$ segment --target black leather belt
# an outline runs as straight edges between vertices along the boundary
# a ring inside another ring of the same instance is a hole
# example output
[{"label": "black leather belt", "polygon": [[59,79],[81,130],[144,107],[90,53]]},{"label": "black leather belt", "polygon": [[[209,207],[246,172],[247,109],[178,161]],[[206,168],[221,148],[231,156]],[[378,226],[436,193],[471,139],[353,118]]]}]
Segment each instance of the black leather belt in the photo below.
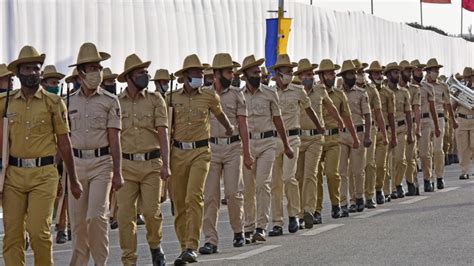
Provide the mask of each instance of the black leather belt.
[{"label": "black leather belt", "polygon": [[458,114],[459,117],[465,119],[473,119],[474,117],[474,115],[468,115],[462,114]]},{"label": "black leather belt", "polygon": [[320,134],[318,130],[314,129],[310,129],[312,130],[301,130],[301,132],[300,136],[315,136]]},{"label": "black leather belt", "polygon": [[88,159],[93,158],[101,157],[110,154],[110,147],[108,146],[106,147],[104,147],[93,150],[82,150],[73,148],[73,153],[75,157]]},{"label": "black leather belt", "polygon": [[334,129],[330,129],[326,130],[326,135],[331,136],[331,135],[335,135],[339,134],[339,129],[337,128],[332,128]]},{"label": "black leather belt", "polygon": [[440,118],[444,118],[445,116],[445,114],[443,113],[437,113],[437,117]]},{"label": "black leather belt", "polygon": [[397,121],[397,125],[398,127],[403,126],[406,124],[405,120],[400,120],[402,121]]},{"label": "black leather belt", "polygon": [[182,142],[175,140],[173,140],[173,146],[182,149],[187,150],[191,149],[195,149],[203,147],[209,147],[209,140],[207,139],[203,140],[201,140],[193,142]]},{"label": "black leather belt", "polygon": [[269,131],[258,133],[250,133],[250,138],[253,139],[263,139],[267,138],[274,137],[276,136],[276,132],[272,130],[270,131]]},{"label": "black leather belt", "polygon": [[[357,133],[360,132],[364,132],[365,130],[365,126],[363,125],[357,125],[359,126],[355,126],[355,130]],[[348,129],[346,128],[344,128],[343,132],[348,132]]]},{"label": "black leather belt", "polygon": [[429,113],[422,113],[421,116],[422,120],[423,118],[427,118],[431,116],[430,115]]},{"label": "black leather belt", "polygon": [[[287,136],[300,136],[301,134],[301,130],[299,129],[291,129],[286,131]],[[276,131],[276,136],[278,136],[278,134]]]},{"label": "black leather belt", "polygon": [[54,164],[54,156],[50,156],[37,158],[29,159],[23,159],[10,156],[9,159],[9,165],[12,166],[20,167],[25,168],[29,168],[40,167],[49,165]]},{"label": "black leather belt", "polygon": [[240,137],[239,135],[235,135],[228,138],[216,138],[212,137],[210,138],[210,142],[214,144],[231,144],[235,142],[240,141]]},{"label": "black leather belt", "polygon": [[132,154],[122,153],[122,158],[125,159],[133,161],[146,161],[158,158],[161,156],[160,150],[155,150],[150,152],[144,153],[138,153]]}]

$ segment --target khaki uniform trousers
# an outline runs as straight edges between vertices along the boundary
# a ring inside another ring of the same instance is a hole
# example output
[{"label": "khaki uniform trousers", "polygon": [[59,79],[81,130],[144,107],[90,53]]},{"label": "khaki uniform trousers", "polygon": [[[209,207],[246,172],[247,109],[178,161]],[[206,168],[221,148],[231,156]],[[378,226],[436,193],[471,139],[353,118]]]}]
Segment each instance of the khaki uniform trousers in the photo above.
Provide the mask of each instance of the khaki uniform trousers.
[{"label": "khaki uniform trousers", "polygon": [[[420,158],[422,165],[424,179],[431,181],[433,179],[432,170],[432,166],[434,162],[435,175],[438,177],[443,177],[444,173],[444,158],[443,143],[445,124],[444,118],[439,118],[438,121],[441,134],[437,139],[434,135],[434,126],[432,121],[430,118],[426,118],[422,120],[422,136],[420,140],[419,148]],[[432,145],[432,149],[430,149],[430,145]]]},{"label": "khaki uniform trousers", "polygon": [[[299,182],[300,194],[301,209],[310,213],[314,213],[316,204],[317,192],[317,177],[318,165],[321,157],[324,140],[324,135],[317,135],[315,136],[311,136],[301,137],[301,142],[297,165],[296,178]],[[303,218],[303,211],[298,217]]]},{"label": "khaki uniform trousers", "polygon": [[272,222],[274,226],[283,226],[283,197],[286,196],[287,200],[287,210],[289,217],[295,217],[300,214],[301,210],[299,185],[295,176],[296,174],[297,164],[299,152],[300,140],[299,136],[292,136],[287,139],[294,153],[293,159],[289,159],[284,153],[284,149],[282,140],[277,142],[276,154],[274,164],[272,169],[271,192],[271,204]]},{"label": "khaki uniform trousers", "polygon": [[271,193],[270,185],[271,181],[271,174],[274,161],[277,142],[282,140],[272,137],[271,138],[261,139],[250,139],[250,147],[251,153],[255,160],[255,162],[251,170],[247,169],[243,166],[244,188],[244,202],[245,224],[245,232],[252,232],[257,228],[266,229],[268,225],[270,213]]},{"label": "khaki uniform trousers", "polygon": [[417,167],[416,163],[417,153],[418,140],[416,136],[415,131],[416,126],[414,123],[412,132],[413,138],[413,143],[409,144],[407,142],[406,146],[406,150],[405,155],[407,164],[405,173],[405,177],[407,182],[412,184],[417,183],[416,179],[417,175]]},{"label": "khaki uniform trousers", "polygon": [[221,145],[211,144],[211,160],[209,173],[206,180],[204,191],[204,209],[203,232],[205,239],[205,243],[210,243],[218,246],[218,233],[217,229],[218,213],[220,206],[220,199],[221,195],[220,188],[220,180],[222,175],[224,183],[224,194],[226,198],[230,224],[234,233],[239,233],[243,232],[243,220],[244,210],[243,206],[244,200],[243,196],[242,153],[242,146],[241,142],[235,142],[228,145]]},{"label": "khaki uniform trousers", "polygon": [[471,159],[474,155],[474,119],[468,119],[458,118],[459,123],[459,127],[456,131],[456,141],[460,167],[461,165],[462,174],[469,174],[470,170]]},{"label": "khaki uniform trousers", "polygon": [[176,147],[172,147],[171,152],[171,170],[172,176],[170,180],[171,194],[171,198],[173,202],[175,215],[174,224],[176,234],[182,250],[188,249],[197,250],[199,243],[200,234],[203,218],[203,195],[205,180],[208,174],[210,165],[211,155],[209,147],[204,147],[188,150],[183,150]]},{"label": "khaki uniform trousers", "polygon": [[25,229],[28,232],[34,254],[34,265],[53,265],[52,252],[52,240],[50,230],[55,199],[56,197],[59,176],[55,165],[48,165],[48,166],[33,168],[21,168],[10,166],[7,169],[2,198],[3,210],[3,220],[5,233],[3,241],[3,258],[6,266],[10,266],[25,265]]},{"label": "khaki uniform trousers", "polygon": [[318,188],[317,192],[317,196],[315,212],[321,213],[322,209],[323,201],[323,172],[327,178],[329,194],[332,207],[333,206],[339,206],[340,202],[340,185],[341,181],[340,177],[339,172],[340,145],[340,135],[332,135],[330,136],[325,136],[325,142],[323,145],[323,150],[318,168],[317,179]]},{"label": "khaki uniform trousers", "polygon": [[407,126],[405,125],[397,128],[397,139],[398,143],[396,147],[390,149],[392,162],[391,164],[392,168],[391,169],[392,191],[396,191],[396,186],[402,185],[402,182],[406,171],[407,165],[406,155],[407,139]]},{"label": "khaki uniform trousers", "polygon": [[109,242],[108,235],[108,225],[109,195],[111,187],[112,175],[112,159],[110,155],[97,158],[88,159],[74,158],[78,179],[82,186],[83,190],[81,197],[77,200],[73,197],[68,197],[70,210],[72,233],[72,243],[73,251],[70,265],[74,266],[87,265],[91,254],[95,265],[106,265],[108,254],[108,246]]},{"label": "khaki uniform trousers", "polygon": [[366,156],[365,179],[365,183],[364,188],[365,196],[366,200],[373,199],[375,192],[376,169],[375,156],[375,152],[377,144],[377,129],[374,125],[371,128],[371,135],[372,143],[366,150]]},{"label": "khaki uniform trousers", "polygon": [[[386,145],[383,144],[383,138],[381,132],[378,132],[376,139],[375,158],[376,170],[375,191],[381,191],[384,189],[385,183],[389,183],[388,175],[387,170],[388,172],[388,152],[390,144]],[[387,135],[389,135],[389,131],[387,131]]]},{"label": "khaki uniform trousers", "polygon": [[[366,158],[366,150],[362,142],[358,149],[352,149],[352,138],[349,133],[343,133],[342,136],[340,161],[339,170],[341,181],[340,193],[341,197],[340,201],[342,206],[348,205],[348,196],[349,194],[350,204],[355,204],[355,199],[363,199],[364,195],[364,190]],[[360,140],[364,140],[364,132],[358,132],[357,134]]]},{"label": "khaki uniform trousers", "polygon": [[451,121],[453,120],[449,119],[446,123],[446,119],[445,121],[445,134],[443,142],[443,150],[445,154],[452,154],[454,151],[455,144],[454,143],[455,138],[455,134],[452,122]]},{"label": "khaki uniform trousers", "polygon": [[136,264],[137,258],[137,227],[136,223],[137,211],[137,202],[141,202],[141,211],[144,217],[146,230],[147,232],[146,237],[150,248],[155,249],[159,247],[162,239],[162,216],[160,208],[160,196],[162,183],[160,174],[162,163],[161,158],[157,158],[147,161],[133,161],[125,159],[122,160],[122,165],[124,180],[124,185],[117,193],[117,199],[118,209],[117,220],[119,228],[120,245],[122,250],[122,261],[124,265],[131,265]]}]

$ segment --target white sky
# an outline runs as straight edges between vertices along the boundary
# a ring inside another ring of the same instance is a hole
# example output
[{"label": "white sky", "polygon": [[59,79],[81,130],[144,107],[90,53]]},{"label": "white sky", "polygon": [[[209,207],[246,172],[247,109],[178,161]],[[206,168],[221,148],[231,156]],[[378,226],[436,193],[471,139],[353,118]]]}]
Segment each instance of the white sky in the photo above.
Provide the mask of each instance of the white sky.
[{"label": "white sky", "polygon": [[[431,4],[423,3],[423,23],[425,26],[430,25],[440,28],[449,34],[459,34],[461,29],[461,0],[451,0],[452,4]],[[416,22],[420,23],[420,0],[373,0],[374,4],[374,15],[388,20],[400,22]],[[363,11],[369,14],[371,13],[371,0],[312,0],[314,6],[341,11]],[[474,13],[464,10],[463,14],[464,18],[463,31],[464,35],[468,33],[468,26],[474,24]],[[309,4],[311,0],[293,0]]]}]

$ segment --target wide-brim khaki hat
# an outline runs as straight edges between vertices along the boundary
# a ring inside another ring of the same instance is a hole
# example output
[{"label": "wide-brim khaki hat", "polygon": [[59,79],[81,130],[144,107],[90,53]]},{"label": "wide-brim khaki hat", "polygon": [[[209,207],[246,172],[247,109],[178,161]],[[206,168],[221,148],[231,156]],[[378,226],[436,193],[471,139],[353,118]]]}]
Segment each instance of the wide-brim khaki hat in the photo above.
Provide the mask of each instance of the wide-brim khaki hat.
[{"label": "wide-brim khaki hat", "polygon": [[302,59],[298,62],[297,71],[294,72],[294,75],[298,75],[306,71],[311,71],[315,70],[318,66],[318,64],[313,64],[308,60],[310,59],[305,58],[303,59]]},{"label": "wide-brim khaki hat", "polygon": [[42,75],[42,79],[55,78],[62,80],[65,76],[64,74],[57,72],[57,71],[54,65],[46,65],[44,69]]},{"label": "wide-brim khaki hat", "polygon": [[352,60],[352,61],[357,70],[363,70],[368,67],[368,64],[366,63],[361,63],[359,59],[356,59]]},{"label": "wide-brim khaki hat", "polygon": [[366,73],[375,72],[383,72],[385,68],[385,67],[381,65],[379,61],[376,60],[372,62],[371,63],[368,69],[365,70]]},{"label": "wide-brim khaki hat", "polygon": [[424,70],[428,70],[432,68],[441,68],[444,66],[439,64],[436,58],[432,58],[430,59],[429,59],[426,65],[423,69]]},{"label": "wide-brim khaki hat", "polygon": [[277,59],[275,65],[271,66],[270,69],[273,70],[283,67],[288,67],[293,68],[297,66],[298,64],[294,62],[291,62],[291,61],[288,54],[279,54],[277,57]]},{"label": "wide-brim khaki hat", "polygon": [[354,73],[357,69],[352,60],[345,60],[343,63],[342,67],[340,71],[337,75],[337,76],[341,76],[345,73],[349,71],[354,71]]},{"label": "wide-brim khaki hat", "polygon": [[337,64],[335,64],[329,59],[324,59],[320,61],[319,67],[315,72],[315,74],[318,74],[327,71],[335,71],[340,69],[342,67]]},{"label": "wide-brim khaki hat", "polygon": [[232,60],[232,57],[227,53],[219,53],[214,56],[214,58],[212,64],[210,68],[213,70],[224,69],[230,68],[232,69],[240,67],[240,64]]},{"label": "wide-brim khaki hat", "polygon": [[414,60],[409,63],[415,68],[419,68],[423,69],[426,65],[426,64],[419,63],[421,62],[417,59]]},{"label": "wide-brim khaki hat", "polygon": [[389,72],[393,70],[397,70],[401,71],[402,69],[396,62],[392,62],[388,64],[387,64],[384,70],[384,73],[385,75]]},{"label": "wide-brim khaki hat", "polygon": [[46,56],[45,54],[39,54],[37,50],[33,47],[28,45],[23,47],[20,51],[18,58],[10,63],[7,68],[11,71],[16,74],[18,65],[28,63],[38,63],[43,64],[45,60]]},{"label": "wide-brim khaki hat", "polygon": [[468,78],[472,76],[473,76],[473,71],[471,67],[465,67],[463,71],[463,78]]},{"label": "wide-brim khaki hat", "polygon": [[118,76],[118,74],[113,73],[111,69],[109,68],[104,68],[103,71],[103,81],[108,80],[115,80]]},{"label": "wide-brim khaki hat", "polygon": [[265,61],[265,59],[263,58],[256,60],[255,56],[254,55],[250,55],[246,57],[245,57],[242,63],[242,65],[240,69],[235,73],[239,74],[243,74],[244,71],[255,66],[261,66]]},{"label": "wide-brim khaki hat", "polygon": [[78,73],[77,68],[74,68],[72,74],[70,76],[66,77],[65,81],[68,83],[72,83],[74,81],[72,80],[78,77]]},{"label": "wide-brim khaki hat", "polygon": [[149,81],[167,80],[167,81],[174,80],[175,80],[175,78],[172,74],[171,76],[169,72],[167,69],[158,69],[155,73],[154,77]]},{"label": "wide-brim khaki hat", "polygon": [[416,67],[411,64],[406,60],[402,60],[399,64],[399,65],[402,69],[403,70],[411,70],[415,68]]},{"label": "wide-brim khaki hat", "polygon": [[175,71],[175,76],[179,77],[183,75],[183,72],[187,71],[187,70],[195,68],[200,69],[202,70],[206,68],[201,62],[199,58],[196,54],[192,54],[192,55],[187,56],[184,60],[182,69],[181,69],[176,72]]},{"label": "wide-brim khaki hat", "polygon": [[15,74],[12,71],[8,70],[8,68],[6,64],[0,64],[0,78],[3,78],[8,76],[12,76]]},{"label": "wide-brim khaki hat", "polygon": [[91,43],[84,43],[80,48],[77,59],[75,64],[70,65],[69,67],[74,67],[83,64],[92,63],[96,63],[104,61],[110,58],[110,54],[103,52],[98,52],[97,48],[96,48],[95,44]]},{"label": "wide-brim khaki hat", "polygon": [[151,63],[151,61],[147,61],[145,62],[140,59],[137,54],[132,54],[128,56],[127,57],[124,64],[124,70],[117,78],[118,81],[123,83],[126,82],[126,75],[133,71],[134,70],[142,68],[148,68]]}]

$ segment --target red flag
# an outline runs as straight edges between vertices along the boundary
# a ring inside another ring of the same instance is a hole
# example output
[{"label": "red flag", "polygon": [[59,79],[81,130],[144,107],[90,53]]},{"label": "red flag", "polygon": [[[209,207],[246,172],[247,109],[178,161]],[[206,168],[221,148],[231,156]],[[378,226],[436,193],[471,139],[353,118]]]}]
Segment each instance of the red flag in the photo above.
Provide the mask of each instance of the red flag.
[{"label": "red flag", "polygon": [[473,12],[474,12],[474,0],[462,0],[462,7],[467,10]]},{"label": "red flag", "polygon": [[451,0],[422,0],[423,3],[441,4],[451,4]]}]

